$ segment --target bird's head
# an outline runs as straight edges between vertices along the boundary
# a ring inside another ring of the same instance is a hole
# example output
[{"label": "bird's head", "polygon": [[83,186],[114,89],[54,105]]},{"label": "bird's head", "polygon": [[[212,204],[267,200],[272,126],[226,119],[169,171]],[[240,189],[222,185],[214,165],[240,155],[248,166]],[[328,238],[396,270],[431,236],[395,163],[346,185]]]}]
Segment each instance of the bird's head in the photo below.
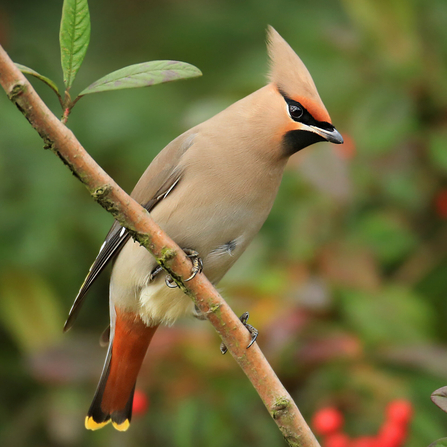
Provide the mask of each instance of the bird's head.
[{"label": "bird's head", "polygon": [[338,144],[344,143],[341,135],[332,124],[330,117],[320,97],[310,74],[302,61],[288,44],[273,27],[268,26],[268,50],[271,62],[271,67],[269,75],[271,96],[274,95],[275,113],[276,117],[275,121],[277,137],[281,139],[281,146],[284,154],[288,156],[316,142],[327,141]]}]

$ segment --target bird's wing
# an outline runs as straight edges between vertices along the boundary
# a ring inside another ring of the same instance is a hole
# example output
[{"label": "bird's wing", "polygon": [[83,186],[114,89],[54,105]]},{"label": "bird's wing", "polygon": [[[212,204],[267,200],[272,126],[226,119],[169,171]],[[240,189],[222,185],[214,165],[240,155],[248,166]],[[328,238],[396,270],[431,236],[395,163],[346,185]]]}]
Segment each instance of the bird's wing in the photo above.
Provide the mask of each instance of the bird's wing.
[{"label": "bird's wing", "polygon": [[[171,142],[153,161],[146,170],[132,192],[131,197],[144,206],[149,212],[175,188],[182,178],[182,170],[178,166],[181,157],[193,143],[195,134],[187,132]],[[115,221],[110,230],[76,297],[64,326],[64,332],[72,327],[85,299],[86,294],[93,283],[109,262],[118,254],[130,237],[126,229]]]}]

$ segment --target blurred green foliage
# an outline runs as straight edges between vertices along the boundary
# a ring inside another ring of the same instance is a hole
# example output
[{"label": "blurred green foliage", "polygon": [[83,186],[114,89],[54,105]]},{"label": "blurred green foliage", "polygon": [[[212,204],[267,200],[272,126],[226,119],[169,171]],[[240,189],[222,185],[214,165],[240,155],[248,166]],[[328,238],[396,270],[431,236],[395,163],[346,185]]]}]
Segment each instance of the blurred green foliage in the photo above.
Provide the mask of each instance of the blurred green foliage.
[{"label": "blurred green foliage", "polygon": [[[431,392],[446,384],[447,360],[447,211],[442,198],[447,186],[447,3],[443,0],[323,0],[189,1],[99,0],[89,3],[93,29],[89,51],[72,89],[75,94],[106,73],[126,65],[153,59],[174,59],[189,62],[203,70],[203,78],[147,89],[107,93],[84,98],[76,106],[68,123],[85,147],[121,185],[129,191],[154,156],[175,136],[264,84],[268,65],[264,43],[266,24],[271,24],[284,36],[308,66],[337,128],[345,135],[346,145],[337,148],[327,144],[315,145],[292,157],[273,212],[253,245],[225,279],[220,288],[238,314],[249,309],[252,323],[260,330],[259,344],[308,420],[321,405],[336,405],[347,415],[347,432],[354,436],[374,433],[383,421],[385,404],[394,398],[408,398],[416,407],[408,447],[423,446],[447,434],[447,417],[429,401]],[[197,446],[281,446],[284,442],[253,389],[230,357],[220,355],[218,338],[208,323],[186,320],[156,333],[137,386],[148,393],[151,404],[146,417],[135,420],[127,434],[117,433],[108,427],[96,433],[84,431],[83,420],[98,380],[105,352],[96,343],[108,319],[107,274],[96,284],[74,331],[61,335],[63,320],[112,219],[96,205],[56,157],[43,151],[40,138],[16,109],[0,93],[0,340],[0,438],[5,446]],[[0,6],[0,41],[15,61],[31,67],[62,85],[58,41],[62,2],[1,1]],[[47,86],[31,81],[52,109],[59,113],[57,100]]]}]

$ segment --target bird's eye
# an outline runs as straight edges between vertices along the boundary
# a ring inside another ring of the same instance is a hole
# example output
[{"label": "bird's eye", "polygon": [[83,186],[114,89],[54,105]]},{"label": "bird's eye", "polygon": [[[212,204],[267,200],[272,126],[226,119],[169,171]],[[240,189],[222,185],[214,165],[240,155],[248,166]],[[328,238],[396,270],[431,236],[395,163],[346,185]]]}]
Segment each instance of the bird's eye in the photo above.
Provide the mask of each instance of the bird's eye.
[{"label": "bird's eye", "polygon": [[303,116],[303,109],[297,105],[295,104],[289,104],[289,113],[292,119],[296,121]]}]

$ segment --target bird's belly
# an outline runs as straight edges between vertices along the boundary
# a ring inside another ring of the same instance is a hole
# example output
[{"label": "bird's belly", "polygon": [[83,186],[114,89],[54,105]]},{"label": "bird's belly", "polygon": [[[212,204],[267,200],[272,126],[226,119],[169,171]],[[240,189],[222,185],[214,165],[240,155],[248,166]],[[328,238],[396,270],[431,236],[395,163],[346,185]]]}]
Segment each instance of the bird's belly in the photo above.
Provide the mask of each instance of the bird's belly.
[{"label": "bird's belly", "polygon": [[204,273],[212,283],[217,283],[245,250],[264,222],[271,207],[266,207],[259,212],[258,207],[259,201],[242,199],[228,203],[216,193],[212,201],[208,196],[204,198],[199,194],[189,199],[176,197],[174,190],[172,198],[168,197],[154,209],[151,215],[160,226],[180,247],[196,250],[204,263]]},{"label": "bird's belly", "polygon": [[140,308],[139,313],[141,318],[148,326],[152,326],[156,324],[162,324],[171,325],[180,317],[192,315],[194,310],[194,304],[192,300],[178,288],[169,288],[165,283],[165,275],[163,271],[157,279],[141,289],[139,297],[139,302]]},{"label": "bird's belly", "polygon": [[117,258],[112,272],[110,288],[111,305],[116,306],[122,310],[138,314],[147,325],[152,326],[158,324],[173,324],[178,317],[192,314],[194,307],[193,301],[178,288],[169,288],[165,282],[166,273],[162,271],[150,282],[151,273],[157,265],[151,254],[137,242],[129,241]]}]

